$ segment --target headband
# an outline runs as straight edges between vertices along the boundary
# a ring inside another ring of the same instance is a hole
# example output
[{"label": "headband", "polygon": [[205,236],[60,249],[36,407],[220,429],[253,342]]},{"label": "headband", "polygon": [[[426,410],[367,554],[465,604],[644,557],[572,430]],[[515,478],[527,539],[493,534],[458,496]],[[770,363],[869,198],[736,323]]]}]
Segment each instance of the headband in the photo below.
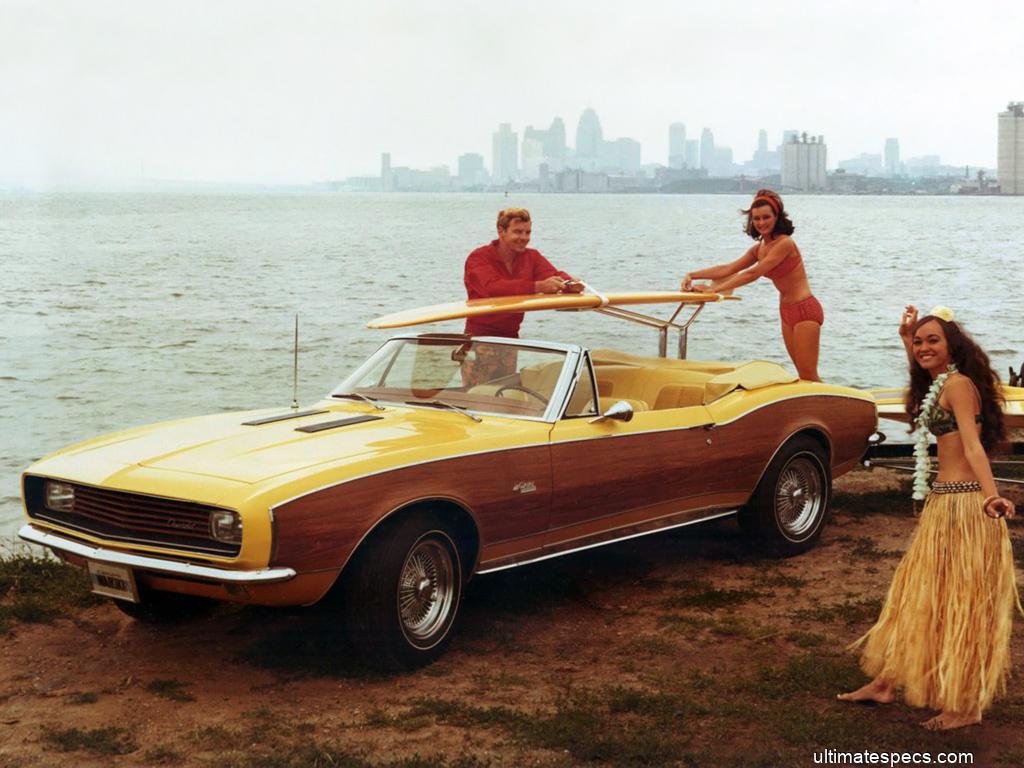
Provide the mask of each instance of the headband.
[{"label": "headband", "polygon": [[780,207],[778,202],[773,198],[766,196],[756,196],[751,206],[752,208],[757,206],[759,202],[767,203],[773,210],[777,217],[780,213]]}]

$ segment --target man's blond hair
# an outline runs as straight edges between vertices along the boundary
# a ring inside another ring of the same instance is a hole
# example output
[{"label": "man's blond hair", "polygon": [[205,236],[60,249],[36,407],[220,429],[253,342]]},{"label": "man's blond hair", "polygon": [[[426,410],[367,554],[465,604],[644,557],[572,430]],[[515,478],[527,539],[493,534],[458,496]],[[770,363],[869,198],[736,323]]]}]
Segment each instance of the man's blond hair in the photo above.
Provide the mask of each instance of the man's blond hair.
[{"label": "man's blond hair", "polygon": [[497,219],[497,228],[505,231],[513,221],[531,222],[531,217],[529,211],[524,208],[508,208],[499,211]]}]

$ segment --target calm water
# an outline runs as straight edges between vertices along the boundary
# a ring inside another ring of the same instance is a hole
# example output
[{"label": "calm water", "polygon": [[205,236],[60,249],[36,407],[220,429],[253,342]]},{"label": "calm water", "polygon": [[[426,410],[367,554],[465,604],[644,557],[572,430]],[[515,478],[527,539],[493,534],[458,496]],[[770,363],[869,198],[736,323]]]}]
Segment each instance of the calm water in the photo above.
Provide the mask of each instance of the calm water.
[{"label": "calm water", "polygon": [[[492,238],[495,212],[506,205],[526,205],[534,214],[534,242],[557,265],[602,289],[674,289],[686,269],[737,258],[749,244],[736,211],[749,200],[746,196],[360,195],[96,195],[0,195],[0,535],[12,534],[20,523],[19,474],[31,461],[67,443],[125,427],[189,414],[291,404],[293,317],[300,314],[300,402],[314,402],[387,337],[364,326],[374,316],[413,306],[461,299],[463,260],[470,249]],[[949,305],[987,348],[1003,373],[1023,360],[1024,276],[1024,198],[787,197],[813,288],[827,310],[820,369],[824,379],[860,387],[900,384],[904,378],[903,354],[894,329],[904,303]],[[707,307],[690,333],[690,358],[769,359],[789,364],[779,335],[776,293],[766,281],[740,290],[744,301]],[[522,335],[656,353],[656,336],[645,329],[597,315],[559,314],[526,318]],[[461,330],[461,323],[447,323],[431,330]]]}]

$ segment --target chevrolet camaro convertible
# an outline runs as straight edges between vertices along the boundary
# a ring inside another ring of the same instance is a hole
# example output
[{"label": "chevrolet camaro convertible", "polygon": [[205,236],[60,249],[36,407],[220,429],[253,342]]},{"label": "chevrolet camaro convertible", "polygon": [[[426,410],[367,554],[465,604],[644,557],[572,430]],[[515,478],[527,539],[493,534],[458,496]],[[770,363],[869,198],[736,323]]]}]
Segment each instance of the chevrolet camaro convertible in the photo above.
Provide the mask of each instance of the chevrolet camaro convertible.
[{"label": "chevrolet camaro convertible", "polygon": [[[844,387],[800,381],[778,364],[760,361],[732,363],[650,357],[569,343],[426,333],[391,337],[325,399],[311,407],[213,415],[142,427],[80,443],[47,456],[23,473],[23,497],[28,518],[19,535],[88,570],[94,589],[138,620],[169,618],[208,598],[264,605],[308,605],[334,591],[353,647],[370,662],[388,668],[414,667],[438,657],[450,638],[467,578],[620,540],[734,514],[743,529],[781,555],[801,553],[816,542],[828,513],[832,478],[858,464],[877,425],[876,405],[869,393]],[[669,330],[680,330],[680,352],[685,354],[686,329],[705,304],[726,298],[716,294],[656,293],[513,297],[431,307],[381,318],[370,327],[398,327],[504,311],[589,310],[656,327],[664,356]],[[668,303],[675,312],[668,321],[640,313],[632,305]],[[685,324],[675,320],[683,309],[693,310]]]}]

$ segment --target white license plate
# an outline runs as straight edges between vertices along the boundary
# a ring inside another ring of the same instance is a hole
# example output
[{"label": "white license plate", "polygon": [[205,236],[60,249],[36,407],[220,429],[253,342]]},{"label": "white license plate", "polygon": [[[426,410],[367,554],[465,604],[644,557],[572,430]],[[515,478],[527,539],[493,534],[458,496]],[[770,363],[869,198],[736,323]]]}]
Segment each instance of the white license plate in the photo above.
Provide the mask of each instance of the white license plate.
[{"label": "white license plate", "polygon": [[127,567],[88,560],[87,566],[91,581],[93,593],[132,602],[139,602],[138,591],[132,570]]}]

